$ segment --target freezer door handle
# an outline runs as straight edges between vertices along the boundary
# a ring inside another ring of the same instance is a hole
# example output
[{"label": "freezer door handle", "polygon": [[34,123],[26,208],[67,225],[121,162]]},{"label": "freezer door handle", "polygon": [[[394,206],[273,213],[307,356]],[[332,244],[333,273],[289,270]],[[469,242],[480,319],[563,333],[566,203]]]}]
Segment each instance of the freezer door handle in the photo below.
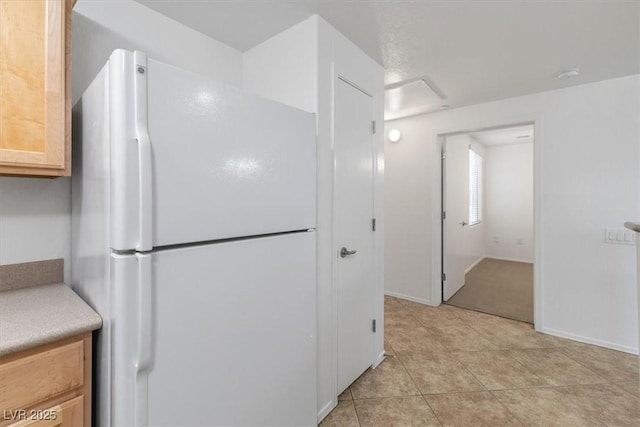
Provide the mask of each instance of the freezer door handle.
[{"label": "freezer door handle", "polygon": [[148,132],[147,109],[147,61],[146,56],[143,52],[136,51],[134,54],[134,76],[135,100],[134,104],[135,118],[136,139],[138,146],[138,162],[139,210],[138,215],[139,239],[136,250],[141,251],[147,251],[152,250],[152,162],[151,143]]},{"label": "freezer door handle", "polygon": [[148,373],[151,363],[152,337],[152,272],[151,255],[138,253],[136,255],[138,264],[138,355],[135,365],[136,373],[135,408],[136,426],[146,426],[148,423]]}]

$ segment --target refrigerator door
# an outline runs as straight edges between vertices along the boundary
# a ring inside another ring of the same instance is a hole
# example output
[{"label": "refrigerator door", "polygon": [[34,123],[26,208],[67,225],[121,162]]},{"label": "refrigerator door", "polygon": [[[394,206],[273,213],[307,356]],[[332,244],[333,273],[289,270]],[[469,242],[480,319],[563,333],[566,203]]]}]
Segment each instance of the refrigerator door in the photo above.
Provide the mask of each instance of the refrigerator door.
[{"label": "refrigerator door", "polygon": [[300,232],[261,238],[163,250],[146,254],[131,255],[120,268],[128,278],[116,284],[114,305],[119,312],[114,321],[114,425],[301,426],[316,424],[316,339],[315,232]]},{"label": "refrigerator door", "polygon": [[[115,211],[127,224],[121,228],[128,232],[132,226],[138,227],[137,241],[127,241],[132,235],[120,235],[113,247],[127,246],[140,251],[147,251],[154,247],[315,228],[315,120],[312,114],[242,92],[188,71],[146,58],[141,52],[129,53],[129,61],[120,59],[126,72],[123,78],[134,82],[129,85],[111,85],[119,90],[133,89],[133,135],[126,144],[139,148],[116,160],[116,173],[133,177],[128,184],[141,189],[130,198],[122,198],[124,204]],[[129,163],[128,167],[120,168],[122,162]]]}]

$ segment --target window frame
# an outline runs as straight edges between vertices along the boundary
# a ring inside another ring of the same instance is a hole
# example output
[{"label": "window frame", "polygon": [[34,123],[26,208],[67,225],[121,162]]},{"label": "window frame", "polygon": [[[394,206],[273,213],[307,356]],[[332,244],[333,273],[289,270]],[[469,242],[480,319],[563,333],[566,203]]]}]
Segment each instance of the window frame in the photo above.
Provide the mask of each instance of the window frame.
[{"label": "window frame", "polygon": [[[483,215],[482,216],[483,205],[482,201],[483,195],[483,156],[470,145],[469,148],[469,174],[468,185],[469,193],[468,222],[469,226],[474,226],[482,223]],[[474,211],[475,207],[475,216],[473,215]]]}]

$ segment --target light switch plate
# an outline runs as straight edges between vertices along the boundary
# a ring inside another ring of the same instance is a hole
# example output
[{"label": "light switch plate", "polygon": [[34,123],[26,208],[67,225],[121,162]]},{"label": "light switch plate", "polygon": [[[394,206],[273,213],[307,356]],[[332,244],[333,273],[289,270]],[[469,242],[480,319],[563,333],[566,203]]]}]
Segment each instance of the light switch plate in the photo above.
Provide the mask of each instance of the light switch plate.
[{"label": "light switch plate", "polygon": [[613,244],[630,245],[635,245],[636,237],[634,232],[630,230],[615,228],[617,229],[607,228],[605,231],[605,243]]}]

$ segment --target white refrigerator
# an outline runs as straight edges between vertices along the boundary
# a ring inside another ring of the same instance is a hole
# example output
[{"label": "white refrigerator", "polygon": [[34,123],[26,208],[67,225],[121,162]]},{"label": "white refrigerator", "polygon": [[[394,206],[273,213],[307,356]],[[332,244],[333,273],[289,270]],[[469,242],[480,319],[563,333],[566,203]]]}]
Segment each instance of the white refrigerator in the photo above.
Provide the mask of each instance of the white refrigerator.
[{"label": "white refrigerator", "polygon": [[247,94],[193,73],[147,58],[145,53],[116,50],[73,109],[72,248],[72,285],[103,317],[104,325],[95,342],[94,408],[96,425],[109,426],[257,426],[316,425],[315,119],[312,114]]}]

